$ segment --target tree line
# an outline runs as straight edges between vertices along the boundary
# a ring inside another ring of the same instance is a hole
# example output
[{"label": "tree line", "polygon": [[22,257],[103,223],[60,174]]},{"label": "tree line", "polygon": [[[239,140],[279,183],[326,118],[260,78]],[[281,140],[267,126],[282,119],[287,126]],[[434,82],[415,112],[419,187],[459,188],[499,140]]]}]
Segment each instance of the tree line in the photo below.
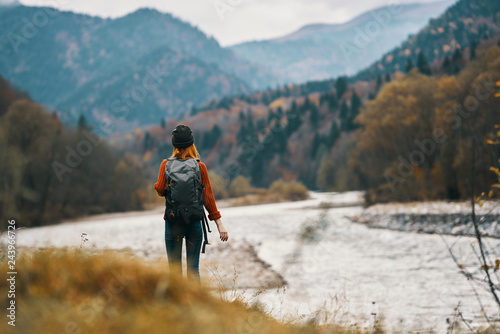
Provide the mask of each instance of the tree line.
[{"label": "tree line", "polygon": [[[353,183],[367,190],[369,201],[449,199],[469,198],[471,191],[471,167],[476,165],[476,191],[487,191],[495,179],[489,166],[498,166],[499,148],[486,143],[495,135],[494,125],[500,123],[500,101],[494,97],[498,90],[497,83],[500,79],[500,47],[492,47],[475,61],[470,62],[457,76],[428,76],[414,70],[383,87],[375,99],[366,103],[356,121],[362,127],[353,139],[355,143],[349,154],[348,164]],[[475,142],[476,160],[472,161],[471,154]]]},{"label": "tree line", "polygon": [[[328,91],[290,97],[282,87],[279,94],[273,91],[274,101],[263,99],[269,92],[260,92],[244,99],[238,97],[228,98],[218,108],[201,111],[182,120],[194,129],[198,147],[204,161],[228,183],[240,175],[247,177],[255,187],[268,187],[275,179],[299,180],[310,189],[342,191],[360,189],[367,190],[369,201],[447,199],[466,198],[469,193],[468,154],[471,148],[471,137],[480,146],[476,168],[478,175],[477,185],[483,192],[494,176],[488,171],[498,153],[484,143],[493,132],[493,126],[498,123],[498,99],[494,99],[495,82],[499,80],[496,64],[500,48],[495,46],[462,63],[458,73],[447,74],[443,66],[434,68],[430,74],[424,55],[407,73],[379,76],[374,81],[350,84],[344,76],[331,81]],[[151,128],[146,135],[150,144],[148,148],[155,158],[154,165],[170,154],[169,132],[180,120],[169,120],[166,126]]]},{"label": "tree line", "polygon": [[151,180],[148,170],[133,154],[113,150],[107,142],[100,138],[81,119],[78,127],[64,127],[55,113],[46,111],[43,107],[30,100],[28,95],[12,88],[4,79],[0,78],[0,214],[2,223],[14,218],[20,226],[38,226],[57,222],[61,219],[96,213],[142,209],[148,196],[147,190],[150,186]]}]

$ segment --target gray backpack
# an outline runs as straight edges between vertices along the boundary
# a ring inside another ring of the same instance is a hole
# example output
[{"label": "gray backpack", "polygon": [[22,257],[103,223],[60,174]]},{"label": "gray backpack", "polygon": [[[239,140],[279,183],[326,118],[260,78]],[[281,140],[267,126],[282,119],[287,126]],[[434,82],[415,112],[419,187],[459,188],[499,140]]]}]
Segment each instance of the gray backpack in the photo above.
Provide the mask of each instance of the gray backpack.
[{"label": "gray backpack", "polygon": [[166,178],[166,190],[165,194],[166,204],[166,209],[165,214],[167,219],[172,222],[183,222],[187,224],[202,220],[204,214],[203,205],[203,191],[204,185],[202,184],[201,177],[200,167],[197,159],[192,159],[180,160],[176,158],[169,158],[165,168]]},{"label": "gray backpack", "polygon": [[165,167],[166,181],[166,188],[165,195],[166,203],[165,216],[171,223],[185,223],[187,224],[202,221],[204,240],[201,252],[205,254],[205,246],[209,244],[208,240],[207,231],[211,232],[203,207],[203,192],[204,186],[201,179],[201,173],[198,159],[192,159],[180,160],[176,158],[169,158]]}]

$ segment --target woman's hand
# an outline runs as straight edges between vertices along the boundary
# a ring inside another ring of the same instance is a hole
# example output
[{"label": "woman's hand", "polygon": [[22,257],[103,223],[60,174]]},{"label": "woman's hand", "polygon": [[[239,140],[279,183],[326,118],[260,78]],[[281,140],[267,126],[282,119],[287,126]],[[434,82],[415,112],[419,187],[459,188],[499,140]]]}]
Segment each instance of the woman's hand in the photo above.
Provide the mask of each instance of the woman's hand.
[{"label": "woman's hand", "polygon": [[223,225],[220,219],[221,218],[217,219],[216,218],[215,222],[217,226],[219,233],[221,241],[223,241],[223,242],[228,240],[228,233],[224,226]]}]

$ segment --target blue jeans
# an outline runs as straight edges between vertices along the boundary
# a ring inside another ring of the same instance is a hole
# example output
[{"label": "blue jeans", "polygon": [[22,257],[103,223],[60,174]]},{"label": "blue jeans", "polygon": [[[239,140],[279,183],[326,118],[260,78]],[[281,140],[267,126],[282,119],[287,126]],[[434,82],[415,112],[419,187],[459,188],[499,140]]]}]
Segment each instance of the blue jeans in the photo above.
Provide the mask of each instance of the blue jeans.
[{"label": "blue jeans", "polygon": [[187,224],[185,223],[172,223],[165,219],[165,240],[166,248],[169,264],[177,264],[174,266],[169,266],[171,270],[176,270],[180,273],[182,273],[181,261],[182,255],[182,246],[183,238],[186,238],[186,253],[188,274],[192,274],[197,281],[200,281],[199,266],[200,253],[203,240],[203,234],[201,221]]}]

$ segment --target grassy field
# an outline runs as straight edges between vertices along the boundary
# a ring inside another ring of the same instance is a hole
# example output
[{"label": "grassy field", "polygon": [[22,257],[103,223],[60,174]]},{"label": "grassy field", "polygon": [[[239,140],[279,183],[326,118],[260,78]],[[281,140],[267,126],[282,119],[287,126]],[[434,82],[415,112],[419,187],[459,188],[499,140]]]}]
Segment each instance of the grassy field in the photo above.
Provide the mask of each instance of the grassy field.
[{"label": "grassy field", "polygon": [[251,305],[240,298],[228,300],[223,293],[224,288],[200,287],[179,276],[169,275],[165,262],[146,262],[127,254],[110,251],[91,252],[78,249],[41,249],[34,251],[19,251],[16,260],[15,303],[16,307],[15,327],[9,326],[6,307],[11,299],[7,297],[11,287],[7,283],[7,259],[5,253],[1,253],[2,264],[0,292],[3,313],[0,329],[0,333],[40,333],[44,334],[117,333],[204,333],[208,334],[235,333],[383,333],[379,325],[369,330],[362,330],[356,327],[329,323],[327,315],[318,316],[318,321],[306,323],[291,320],[277,321],[257,305]]}]

